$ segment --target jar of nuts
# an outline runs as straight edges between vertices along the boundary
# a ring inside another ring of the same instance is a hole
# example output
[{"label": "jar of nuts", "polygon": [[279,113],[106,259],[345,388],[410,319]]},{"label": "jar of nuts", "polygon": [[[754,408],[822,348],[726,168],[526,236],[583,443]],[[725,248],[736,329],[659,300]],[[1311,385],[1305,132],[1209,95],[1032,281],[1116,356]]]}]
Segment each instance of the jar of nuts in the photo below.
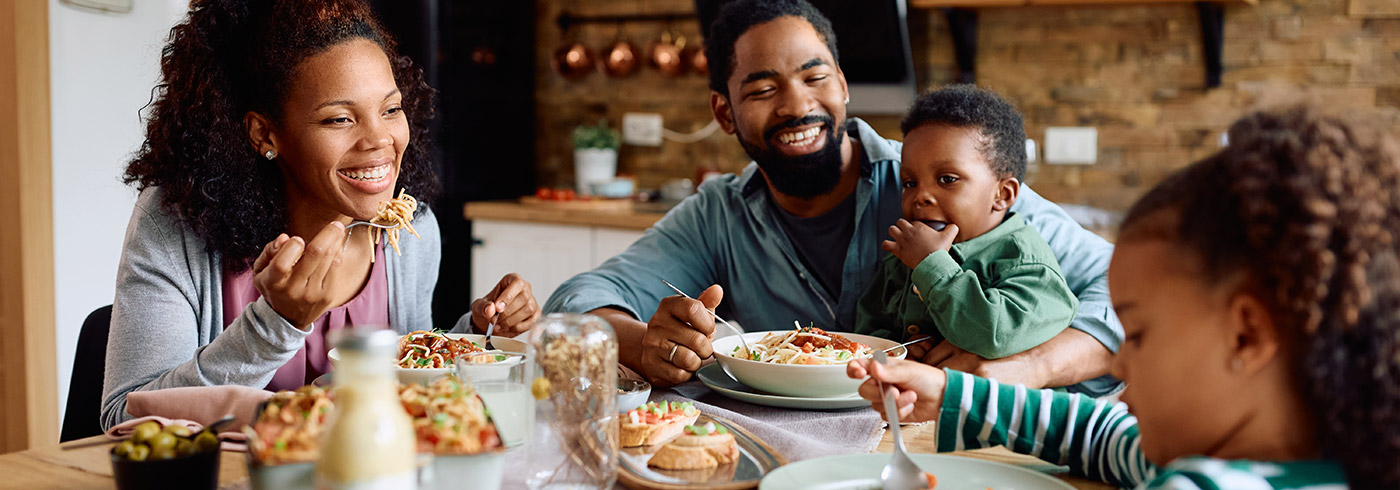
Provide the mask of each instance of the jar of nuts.
[{"label": "jar of nuts", "polygon": [[551,314],[542,318],[530,332],[530,357],[536,364],[531,388],[536,410],[535,425],[528,453],[527,485],[532,489],[553,488],[613,488],[619,463],[616,401],[618,345],[612,326],[597,316],[577,314]]}]

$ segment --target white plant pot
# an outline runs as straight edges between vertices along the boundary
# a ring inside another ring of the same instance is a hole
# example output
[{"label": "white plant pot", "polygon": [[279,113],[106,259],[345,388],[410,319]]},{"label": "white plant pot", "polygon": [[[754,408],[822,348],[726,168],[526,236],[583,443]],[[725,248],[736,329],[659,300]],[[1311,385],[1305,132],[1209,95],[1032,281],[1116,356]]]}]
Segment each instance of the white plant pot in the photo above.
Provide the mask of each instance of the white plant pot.
[{"label": "white plant pot", "polygon": [[592,190],[592,183],[611,180],[615,177],[617,168],[617,151],[613,149],[576,149],[574,153],[575,181],[578,194],[583,195],[590,195]]}]

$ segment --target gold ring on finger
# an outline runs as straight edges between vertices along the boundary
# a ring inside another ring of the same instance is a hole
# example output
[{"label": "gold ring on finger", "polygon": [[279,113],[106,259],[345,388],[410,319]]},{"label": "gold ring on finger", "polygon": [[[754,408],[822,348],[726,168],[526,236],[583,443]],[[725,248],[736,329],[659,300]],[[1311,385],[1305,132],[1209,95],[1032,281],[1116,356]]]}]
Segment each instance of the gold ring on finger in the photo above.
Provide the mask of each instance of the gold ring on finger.
[{"label": "gold ring on finger", "polygon": [[672,348],[668,357],[668,362],[674,363],[673,359],[679,347],[679,344],[677,344],[673,343],[673,348]]}]

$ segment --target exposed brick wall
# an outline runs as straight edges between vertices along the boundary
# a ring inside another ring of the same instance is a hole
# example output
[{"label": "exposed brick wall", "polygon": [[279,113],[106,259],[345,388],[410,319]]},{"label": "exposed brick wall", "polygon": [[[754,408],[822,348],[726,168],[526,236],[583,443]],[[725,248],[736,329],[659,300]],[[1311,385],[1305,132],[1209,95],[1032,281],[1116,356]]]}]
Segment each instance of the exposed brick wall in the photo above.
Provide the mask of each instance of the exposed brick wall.
[{"label": "exposed brick wall", "polygon": [[[1217,150],[1219,137],[1231,121],[1252,107],[1308,98],[1337,108],[1379,108],[1388,122],[1400,130],[1400,18],[1367,17],[1390,15],[1385,9],[1353,5],[1367,0],[1261,0],[1257,6],[1231,4],[1226,10],[1223,86],[1206,91],[1197,11],[1189,4],[999,8],[980,10],[978,83],[1001,92],[1026,114],[1028,135],[1042,141],[1045,126],[1070,125],[1094,126],[1099,129],[1098,163],[1090,166],[1037,166],[1028,178],[1038,191],[1056,200],[1121,210],[1167,173]],[[564,185],[573,181],[569,132],[576,124],[604,117],[617,126],[624,111],[662,112],[670,129],[686,132],[703,126],[711,119],[705,78],[692,74],[669,80],[647,68],[627,79],[611,79],[598,72],[573,83],[550,71],[548,57],[564,38],[552,20],[564,8],[587,14],[691,10],[691,0],[594,0],[587,2],[537,0],[540,13],[538,103],[539,170],[543,183]],[[737,171],[749,160],[731,136],[720,133],[698,144],[665,143],[659,148],[623,147],[620,170],[637,175],[641,186],[654,187],[668,178],[693,176],[698,165],[714,165],[724,171]],[[947,23],[938,10],[913,10],[909,21],[921,87],[949,83],[956,72]],[[575,28],[570,35],[599,50],[617,35],[615,25],[587,25]],[[659,23],[626,24],[624,35],[642,47],[658,37],[665,26]],[[898,137],[896,116],[870,119],[887,136]],[[673,26],[691,41],[697,41],[697,26],[692,20]]]}]

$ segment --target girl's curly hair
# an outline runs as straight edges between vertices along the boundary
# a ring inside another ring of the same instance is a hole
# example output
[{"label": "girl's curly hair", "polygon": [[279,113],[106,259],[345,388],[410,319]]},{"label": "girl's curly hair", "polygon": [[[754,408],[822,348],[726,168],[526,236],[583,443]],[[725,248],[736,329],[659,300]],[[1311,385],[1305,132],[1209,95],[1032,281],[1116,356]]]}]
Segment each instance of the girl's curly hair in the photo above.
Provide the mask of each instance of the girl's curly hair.
[{"label": "girl's curly hair", "polygon": [[248,111],[258,112],[276,121],[302,61],[346,41],[365,39],[380,45],[391,62],[409,123],[411,143],[403,156],[398,185],[423,202],[430,202],[438,190],[427,138],[435,91],[425,83],[421,69],[395,51],[395,42],[375,18],[370,8],[359,0],[194,0],[186,18],[171,29],[161,57],[162,82],[155,87],[143,144],[127,168],[122,180],[143,190],[156,185],[163,191],[163,210],[182,219],[207,245],[208,252],[221,254],[225,269],[245,271],[264,245],[286,229],[286,216],[282,177],[275,163],[262,158],[250,144],[243,120]]},{"label": "girl's curly hair", "polygon": [[[1385,130],[1305,106],[1249,114],[1230,127],[1228,148],[1167,178],[1135,204],[1123,223],[1124,239],[1146,236],[1174,240],[1199,259],[1206,281],[1217,282],[1240,272],[1269,297],[1276,321],[1285,326],[1294,365],[1312,409],[1322,452],[1345,467],[1352,488],[1400,488],[1400,363],[1400,249],[1395,234],[1400,228],[1400,145]],[[1174,213],[1174,219],[1149,219],[1163,211]]]}]

